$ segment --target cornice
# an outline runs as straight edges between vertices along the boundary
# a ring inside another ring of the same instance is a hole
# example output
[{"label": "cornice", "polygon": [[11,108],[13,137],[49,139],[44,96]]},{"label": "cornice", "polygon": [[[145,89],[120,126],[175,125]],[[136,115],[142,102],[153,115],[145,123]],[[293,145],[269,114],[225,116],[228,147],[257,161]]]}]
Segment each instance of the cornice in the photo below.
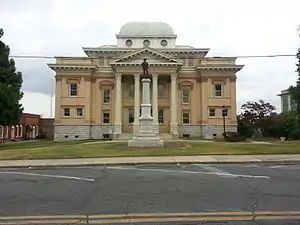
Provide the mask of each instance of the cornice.
[{"label": "cornice", "polygon": [[[151,63],[149,66],[149,70],[151,70],[153,68],[179,68],[183,65],[180,63],[169,63],[165,62],[167,63]],[[111,63],[112,67],[114,68],[114,67],[137,68],[141,68],[141,63],[133,63],[127,62],[129,63],[123,62],[117,62],[115,63]]]},{"label": "cornice", "polygon": [[96,70],[96,66],[86,65],[66,65],[52,64],[48,64],[48,65],[53,71],[58,72],[72,72],[76,73],[77,72],[92,72],[95,68]]},{"label": "cornice", "polygon": [[196,69],[197,70],[201,72],[202,71],[228,71],[237,72],[241,70],[244,66],[245,65],[228,65],[230,66],[223,65],[225,66],[221,65],[218,65],[214,66],[197,66]]},{"label": "cornice", "polygon": [[[158,51],[162,53],[167,55],[169,54],[175,57],[181,55],[187,55],[186,57],[194,55],[198,55],[199,58],[203,58],[209,51],[211,49],[207,48],[154,48],[153,51]],[[109,54],[107,53],[112,53],[117,55],[124,54],[129,54],[142,49],[143,48],[126,48],[102,47],[104,48],[98,47],[82,47],[83,51],[87,54],[88,57],[95,57],[99,56],[104,53]]]}]

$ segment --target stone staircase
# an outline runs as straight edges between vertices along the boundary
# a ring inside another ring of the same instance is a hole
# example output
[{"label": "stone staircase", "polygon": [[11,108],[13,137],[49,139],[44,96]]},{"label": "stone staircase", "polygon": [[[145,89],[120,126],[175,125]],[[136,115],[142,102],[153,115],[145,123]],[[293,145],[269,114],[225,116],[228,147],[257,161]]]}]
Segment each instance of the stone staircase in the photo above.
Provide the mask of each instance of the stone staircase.
[{"label": "stone staircase", "polygon": [[159,135],[162,140],[173,140],[173,138],[172,134],[168,133],[160,133]]},{"label": "stone staircase", "polygon": [[123,133],[119,135],[118,140],[130,140],[131,139],[133,134],[131,133]]},{"label": "stone staircase", "polygon": [[[119,135],[118,140],[130,140],[132,138],[133,134],[131,133],[123,133]],[[172,140],[173,138],[173,136],[169,133],[160,133],[159,135],[162,140]]]}]

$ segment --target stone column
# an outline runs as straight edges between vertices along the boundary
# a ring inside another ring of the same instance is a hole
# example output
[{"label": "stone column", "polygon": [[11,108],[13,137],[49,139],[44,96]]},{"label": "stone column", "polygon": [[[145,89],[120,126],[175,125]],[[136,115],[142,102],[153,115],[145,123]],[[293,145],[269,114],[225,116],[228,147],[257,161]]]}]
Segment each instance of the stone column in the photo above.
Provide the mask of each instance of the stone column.
[{"label": "stone column", "polygon": [[140,109],[140,74],[134,74],[134,85],[135,89],[134,96],[135,97],[134,104],[134,121],[133,130],[133,134],[136,134],[138,132],[139,128]]},{"label": "stone column", "polygon": [[171,122],[170,126],[171,132],[175,138],[178,137],[178,129],[177,124],[178,126],[177,119],[177,105],[178,105],[176,101],[177,101],[177,74],[171,74]]},{"label": "stone column", "polygon": [[159,132],[158,115],[158,76],[157,74],[153,74],[152,77],[152,108],[153,124],[153,128],[155,133],[158,134]]},{"label": "stone column", "polygon": [[115,138],[119,136],[122,132],[122,117],[121,119],[122,111],[121,113],[122,107],[122,98],[121,100],[122,94],[121,80],[122,76],[120,73],[116,73],[115,76],[115,103],[114,126],[114,136]]}]

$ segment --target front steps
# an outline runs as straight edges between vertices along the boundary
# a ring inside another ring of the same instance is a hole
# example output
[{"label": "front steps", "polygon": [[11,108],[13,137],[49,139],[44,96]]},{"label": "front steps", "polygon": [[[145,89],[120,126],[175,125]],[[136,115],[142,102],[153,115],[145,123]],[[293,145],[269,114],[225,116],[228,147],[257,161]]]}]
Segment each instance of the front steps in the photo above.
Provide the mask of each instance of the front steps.
[{"label": "front steps", "polygon": [[[122,133],[122,135],[121,133],[117,139],[118,140],[130,140],[132,138],[133,134],[131,133]],[[173,140],[173,138],[172,134],[168,133],[160,133],[159,135],[160,139],[165,140]]]}]

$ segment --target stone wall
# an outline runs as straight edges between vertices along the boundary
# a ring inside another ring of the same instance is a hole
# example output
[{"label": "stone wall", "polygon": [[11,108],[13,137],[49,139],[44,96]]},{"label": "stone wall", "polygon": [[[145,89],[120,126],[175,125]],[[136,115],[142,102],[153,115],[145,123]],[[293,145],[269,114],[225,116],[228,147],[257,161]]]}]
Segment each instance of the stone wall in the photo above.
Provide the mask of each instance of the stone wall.
[{"label": "stone wall", "polygon": [[[113,134],[114,130],[113,126],[107,125],[91,125],[93,126],[85,125],[55,125],[54,130],[54,140],[57,141],[78,140],[95,139],[103,139],[103,134]],[[208,130],[208,125],[194,125],[189,124],[183,125],[178,126],[179,137],[187,134],[191,137],[205,137],[207,128]],[[211,132],[214,137],[222,137],[223,129],[223,125],[210,125],[212,130]],[[237,132],[237,125],[226,125],[226,131]]]},{"label": "stone wall", "polygon": [[[208,125],[195,125],[187,124],[188,125],[184,125],[178,126],[178,131],[180,136],[187,134],[191,137],[205,137],[206,131],[206,130],[208,127]],[[212,132],[213,136],[218,137],[223,137],[223,125],[209,125],[212,129]],[[226,125],[226,129],[225,127],[226,132],[236,132],[237,130],[237,125]]]},{"label": "stone wall", "polygon": [[101,139],[103,138],[103,134],[108,134],[112,133],[113,128],[112,130],[111,126],[107,125],[91,125],[93,126],[87,125],[55,125],[54,130],[54,140],[57,141],[78,140],[97,139]]}]

